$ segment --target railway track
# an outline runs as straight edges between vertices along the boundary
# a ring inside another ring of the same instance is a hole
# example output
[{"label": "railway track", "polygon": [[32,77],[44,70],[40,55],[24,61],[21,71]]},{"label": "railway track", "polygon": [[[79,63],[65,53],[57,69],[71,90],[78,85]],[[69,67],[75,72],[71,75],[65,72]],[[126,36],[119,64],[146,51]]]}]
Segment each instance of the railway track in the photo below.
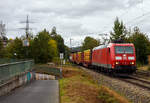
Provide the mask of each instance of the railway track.
[{"label": "railway track", "polygon": [[135,74],[135,75],[139,75],[140,77],[140,75],[145,76],[145,77],[150,76],[150,71],[141,70],[137,70]]},{"label": "railway track", "polygon": [[135,85],[144,89],[146,89],[150,91],[150,81],[136,77],[132,76],[129,76],[126,78],[121,79],[123,78],[119,78],[119,80],[124,81],[131,84]]},{"label": "railway track", "polygon": [[[146,89],[150,91],[150,81],[137,76],[137,74],[135,75],[131,75],[133,76],[129,75],[124,78],[125,77],[121,78],[123,77],[115,77],[115,78],[120,80],[134,85],[140,87],[144,89]],[[110,76],[104,73],[98,72],[98,71],[83,67],[79,66],[79,67],[83,69],[87,69],[95,72],[100,73],[106,76]],[[148,73],[144,71],[144,72],[143,71],[141,72],[138,71],[139,74],[140,72],[142,76],[142,73],[144,73],[147,75],[148,75]]]},{"label": "railway track", "polygon": [[131,75],[124,77],[120,78],[122,77],[113,77],[101,72],[100,72],[90,69],[84,67],[78,66],[79,67],[84,70],[87,71],[88,74],[92,76],[94,80],[98,81],[98,83],[102,84],[111,88],[116,91],[118,91],[125,96],[130,100],[134,102],[135,103],[150,103],[150,81],[149,81],[145,79],[143,79],[139,77],[133,76],[135,75],[131,76]]}]

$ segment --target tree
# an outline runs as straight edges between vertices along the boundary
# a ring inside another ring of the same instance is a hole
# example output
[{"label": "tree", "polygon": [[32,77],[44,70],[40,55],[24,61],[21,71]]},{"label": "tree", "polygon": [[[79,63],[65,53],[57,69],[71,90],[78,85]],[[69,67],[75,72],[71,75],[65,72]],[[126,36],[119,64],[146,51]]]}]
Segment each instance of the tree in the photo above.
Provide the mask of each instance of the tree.
[{"label": "tree", "polygon": [[65,59],[69,59],[69,58],[71,51],[69,47],[65,45]]},{"label": "tree", "polygon": [[54,26],[51,31],[50,35],[52,36],[57,35],[56,28],[55,26]]},{"label": "tree", "polygon": [[50,52],[48,47],[49,47],[48,43],[51,38],[49,34],[46,30],[45,28],[43,31],[39,32],[39,33],[34,39],[32,45],[32,55],[36,63],[44,63],[48,62],[49,58],[49,52]]},{"label": "tree", "polygon": [[145,36],[147,35],[141,32],[140,31],[138,27],[135,27],[133,33],[132,34],[128,39],[128,41],[134,44],[135,46],[136,52],[136,56],[137,62],[141,63],[142,64],[146,64],[147,62],[147,56],[150,52],[150,42],[147,36]]},{"label": "tree", "polygon": [[54,39],[57,43],[59,53],[65,53],[65,49],[64,40],[61,36],[62,35],[55,35],[51,38]]},{"label": "tree", "polygon": [[126,28],[121,20],[121,23],[117,17],[116,20],[114,22],[113,32],[110,32],[111,38],[110,36],[111,41],[122,40],[124,41],[127,33],[127,32]]},{"label": "tree", "polygon": [[22,41],[20,38],[16,37],[12,42],[10,42],[6,48],[7,54],[4,56],[11,58],[24,59],[25,57],[25,51],[23,46]]},{"label": "tree", "polygon": [[58,55],[57,42],[54,40],[53,39],[50,35],[49,32],[45,31],[47,30],[45,29],[41,32],[39,32],[39,33],[34,39],[31,44],[32,46],[32,51],[33,57],[36,63],[47,63],[48,61],[52,61],[54,57],[57,57]]},{"label": "tree", "polygon": [[100,45],[100,42],[97,40],[91,37],[87,36],[84,40],[84,42],[82,44],[82,50],[93,49],[95,47]]},{"label": "tree", "polygon": [[51,31],[50,35],[52,38],[53,39],[57,42],[57,45],[59,53],[65,53],[65,49],[64,40],[61,36],[62,35],[57,34],[56,29],[56,27],[54,26]]},{"label": "tree", "polygon": [[56,57],[58,57],[58,55],[57,42],[56,41],[51,39],[50,41],[49,39],[48,45],[50,46],[48,47],[50,52],[49,53],[50,57],[49,55],[50,59],[51,60],[52,60]]},{"label": "tree", "polygon": [[3,43],[2,39],[0,37],[0,58],[2,58],[4,54],[4,50]]}]

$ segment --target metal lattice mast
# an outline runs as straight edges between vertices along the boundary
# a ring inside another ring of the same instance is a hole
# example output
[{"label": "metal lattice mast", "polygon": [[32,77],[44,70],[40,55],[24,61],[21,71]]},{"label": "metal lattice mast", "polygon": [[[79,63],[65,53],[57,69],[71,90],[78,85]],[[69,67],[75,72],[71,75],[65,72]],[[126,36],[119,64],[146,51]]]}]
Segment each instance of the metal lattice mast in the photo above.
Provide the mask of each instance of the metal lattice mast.
[{"label": "metal lattice mast", "polygon": [[6,36],[6,34],[5,23],[4,25],[2,21],[1,20],[0,27],[0,37],[2,37],[2,38]]},{"label": "metal lattice mast", "polygon": [[29,25],[30,23],[34,23],[35,22],[30,22],[29,20],[29,16],[27,15],[26,21],[20,22],[21,23],[25,23],[26,24],[25,28],[21,28],[19,29],[24,29],[25,30],[26,38],[27,40],[31,35],[30,34],[30,30],[32,30],[32,27],[31,29]]},{"label": "metal lattice mast", "polygon": [[26,38],[28,38],[30,34],[29,33],[29,19],[27,14],[26,26],[25,30],[26,34]]}]

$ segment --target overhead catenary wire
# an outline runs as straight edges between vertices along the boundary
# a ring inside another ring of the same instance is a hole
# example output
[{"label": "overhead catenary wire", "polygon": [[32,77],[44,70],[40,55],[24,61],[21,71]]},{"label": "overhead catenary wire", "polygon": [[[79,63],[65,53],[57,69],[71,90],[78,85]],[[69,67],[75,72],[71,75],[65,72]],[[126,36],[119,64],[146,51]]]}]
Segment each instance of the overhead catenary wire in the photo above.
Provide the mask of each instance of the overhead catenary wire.
[{"label": "overhead catenary wire", "polygon": [[[144,7],[143,9],[144,5],[144,1],[142,0],[141,3],[141,7],[142,15],[137,16],[134,18],[126,22],[125,24],[133,24],[131,23],[135,24],[137,20],[141,19],[140,20],[140,21],[145,17],[150,15],[150,11],[149,11],[145,13],[144,12]],[[138,20],[138,22],[139,22],[139,21]]]},{"label": "overhead catenary wire", "polygon": [[148,12],[146,12],[146,13],[136,17],[125,23],[127,25],[134,23],[135,24],[137,20],[142,19],[144,18],[142,17],[149,16],[150,15],[150,11]]}]

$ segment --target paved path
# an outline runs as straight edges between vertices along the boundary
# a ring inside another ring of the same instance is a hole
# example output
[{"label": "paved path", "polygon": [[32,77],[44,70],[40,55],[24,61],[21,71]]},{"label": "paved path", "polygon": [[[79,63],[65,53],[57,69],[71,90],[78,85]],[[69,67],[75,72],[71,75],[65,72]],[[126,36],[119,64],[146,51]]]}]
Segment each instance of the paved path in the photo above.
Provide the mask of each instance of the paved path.
[{"label": "paved path", "polygon": [[36,80],[31,83],[26,85],[27,86],[21,87],[18,89],[17,89],[7,96],[4,96],[0,97],[0,103],[59,103],[59,92],[58,81],[56,80]]}]

